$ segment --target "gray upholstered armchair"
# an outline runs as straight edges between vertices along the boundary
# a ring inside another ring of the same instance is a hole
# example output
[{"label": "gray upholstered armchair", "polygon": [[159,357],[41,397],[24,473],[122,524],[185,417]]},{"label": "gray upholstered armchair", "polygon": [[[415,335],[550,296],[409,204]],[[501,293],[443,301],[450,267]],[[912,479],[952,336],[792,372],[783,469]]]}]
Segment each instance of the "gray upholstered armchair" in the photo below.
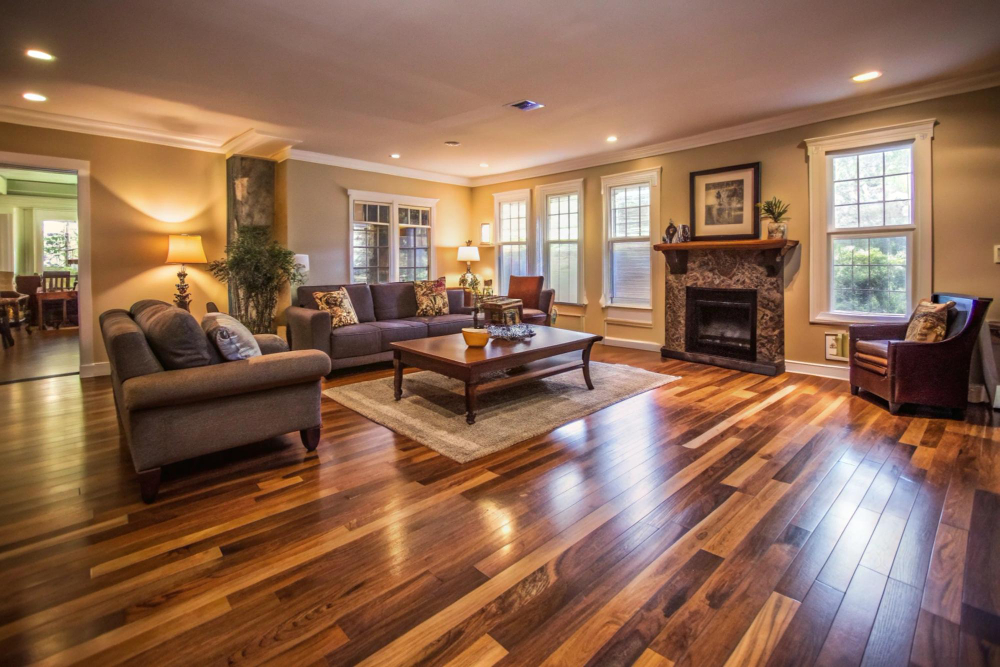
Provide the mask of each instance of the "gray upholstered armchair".
[{"label": "gray upholstered armchair", "polygon": [[[315,350],[289,352],[284,340],[272,335],[255,336],[263,355],[235,361],[223,361],[216,356],[200,366],[166,370],[151,346],[144,331],[131,311],[111,310],[101,314],[100,324],[111,367],[111,375],[117,412],[129,446],[145,503],[152,502],[157,494],[163,465],[297,431],[308,451],[316,449],[320,436],[321,379],[331,370],[328,356]],[[204,336],[196,322],[194,331],[188,322],[185,331]]]}]

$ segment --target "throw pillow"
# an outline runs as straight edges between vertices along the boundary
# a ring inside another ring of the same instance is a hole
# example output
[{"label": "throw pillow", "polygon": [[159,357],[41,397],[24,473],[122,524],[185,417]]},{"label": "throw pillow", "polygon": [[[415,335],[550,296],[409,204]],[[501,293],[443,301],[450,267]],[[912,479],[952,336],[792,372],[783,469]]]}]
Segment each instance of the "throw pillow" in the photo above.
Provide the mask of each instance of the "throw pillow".
[{"label": "throw pillow", "polygon": [[416,295],[417,307],[416,315],[425,317],[449,314],[449,305],[444,276],[435,280],[419,281],[414,281],[414,287]]},{"label": "throw pillow", "polygon": [[166,370],[172,370],[204,366],[212,363],[212,355],[210,345],[197,320],[188,312],[180,308],[161,302],[148,300],[135,303],[131,310],[135,323],[142,329],[154,354]]},{"label": "throw pillow", "polygon": [[916,308],[906,331],[905,340],[920,342],[937,342],[944,339],[947,328],[947,318],[948,310],[956,305],[953,300],[945,303],[934,303],[923,298]]},{"label": "throw pillow", "polygon": [[313,295],[319,309],[331,313],[331,328],[337,328],[360,323],[348,293],[342,286],[339,290],[330,292],[318,292]]},{"label": "throw pillow", "polygon": [[201,326],[208,338],[219,352],[222,358],[228,361],[235,361],[263,355],[259,345],[251,332],[240,322],[228,314],[215,312],[206,314],[201,321]]}]

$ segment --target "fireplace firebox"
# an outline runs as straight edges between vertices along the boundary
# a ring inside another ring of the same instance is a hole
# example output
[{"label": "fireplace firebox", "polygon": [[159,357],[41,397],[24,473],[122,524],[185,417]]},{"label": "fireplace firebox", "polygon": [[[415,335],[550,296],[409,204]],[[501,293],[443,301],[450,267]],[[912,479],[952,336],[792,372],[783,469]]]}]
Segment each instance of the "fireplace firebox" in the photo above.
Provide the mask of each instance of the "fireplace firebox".
[{"label": "fireplace firebox", "polygon": [[708,288],[687,286],[686,291],[686,309],[685,328],[687,352],[750,362],[757,361],[757,291],[753,289]]}]

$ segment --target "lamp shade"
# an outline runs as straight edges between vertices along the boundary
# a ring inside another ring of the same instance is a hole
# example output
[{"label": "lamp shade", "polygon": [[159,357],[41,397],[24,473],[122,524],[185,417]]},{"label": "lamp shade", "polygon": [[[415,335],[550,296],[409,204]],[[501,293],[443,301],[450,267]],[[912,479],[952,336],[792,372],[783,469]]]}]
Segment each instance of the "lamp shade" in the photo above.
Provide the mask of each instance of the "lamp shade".
[{"label": "lamp shade", "polygon": [[201,235],[169,235],[168,255],[165,263],[172,264],[184,264],[207,263],[207,259],[203,248]]},{"label": "lamp shade", "polygon": [[478,247],[474,246],[462,246],[458,248],[458,261],[479,261],[480,259]]},{"label": "lamp shade", "polygon": [[294,254],[294,264],[301,265],[303,273],[308,273],[310,265],[309,262],[309,256],[306,254]]}]

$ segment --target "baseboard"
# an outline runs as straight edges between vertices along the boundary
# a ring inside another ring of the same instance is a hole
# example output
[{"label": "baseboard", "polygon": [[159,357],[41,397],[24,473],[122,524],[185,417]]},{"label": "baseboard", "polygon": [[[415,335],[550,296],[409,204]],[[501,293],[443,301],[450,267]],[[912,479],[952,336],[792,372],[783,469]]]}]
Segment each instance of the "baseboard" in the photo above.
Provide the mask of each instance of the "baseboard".
[{"label": "baseboard", "polygon": [[845,365],[821,364],[817,363],[786,360],[785,365],[786,372],[790,372],[821,377],[848,380],[849,378],[849,367]]},{"label": "baseboard", "polygon": [[606,336],[601,342],[606,345],[611,346],[659,352],[662,346],[659,343],[629,339],[610,337]]},{"label": "baseboard", "polygon": [[111,373],[109,362],[96,362],[98,363],[86,364],[81,364],[80,369],[80,377],[85,378],[110,375]]}]

